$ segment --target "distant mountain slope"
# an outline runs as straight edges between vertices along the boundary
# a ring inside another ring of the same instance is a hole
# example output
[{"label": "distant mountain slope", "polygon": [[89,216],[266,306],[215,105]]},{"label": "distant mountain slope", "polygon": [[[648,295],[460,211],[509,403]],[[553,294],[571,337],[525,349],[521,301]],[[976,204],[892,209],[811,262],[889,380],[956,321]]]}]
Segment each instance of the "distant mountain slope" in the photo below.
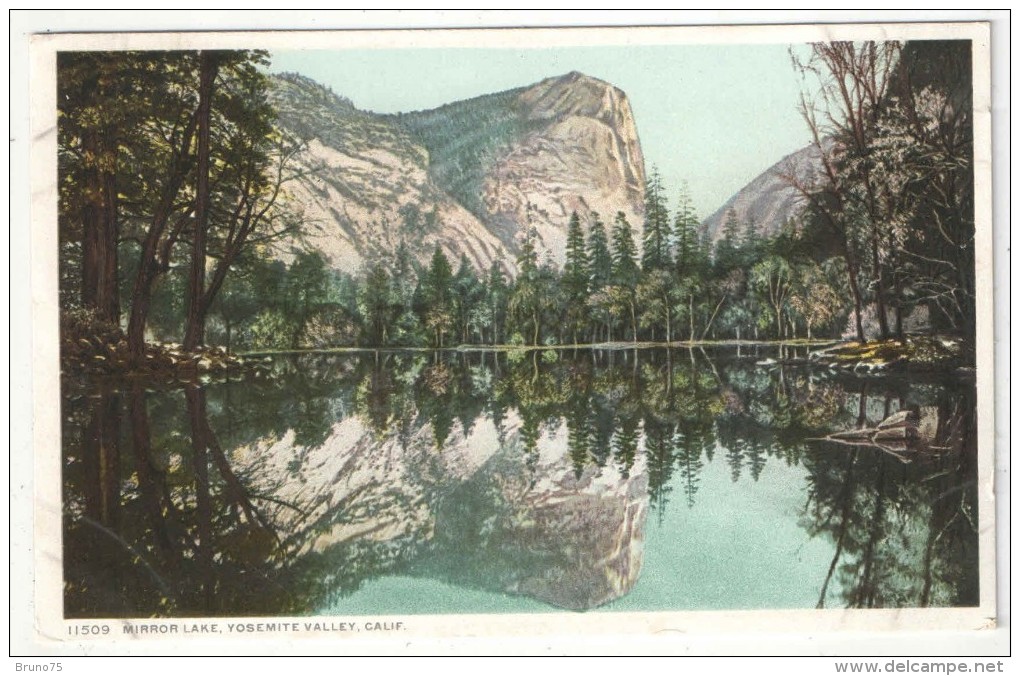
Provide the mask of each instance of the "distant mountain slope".
[{"label": "distant mountain slope", "polygon": [[811,183],[822,170],[821,157],[816,147],[812,145],[788,155],[754,179],[734,195],[721,207],[703,222],[703,229],[713,243],[722,237],[727,213],[733,208],[741,224],[752,220],[757,232],[762,235],[776,234],[787,219],[797,216],[804,206],[803,198],[790,181],[790,176],[805,184]]},{"label": "distant mountain slope", "polygon": [[530,223],[538,234],[538,251],[558,263],[563,262],[568,221],[575,209],[585,218],[597,210],[608,223],[621,210],[640,232],[644,194],[644,162],[631,109],[623,92],[606,83],[575,72],[526,87],[452,103],[433,110],[394,115],[379,115],[359,110],[348,100],[301,75],[274,75],[272,96],[282,127],[307,143],[297,158],[298,178],[289,185],[289,197],[303,212],[308,225],[302,238],[276,247],[284,259],[295,246],[321,250],[334,268],[356,273],[367,261],[388,260],[402,241],[420,261],[425,262],[438,243],[454,262],[463,255],[479,270],[499,259],[511,274],[522,235]]},{"label": "distant mountain slope", "polygon": [[273,78],[272,99],[283,127],[306,142],[306,148],[296,157],[300,177],[288,186],[291,199],[302,209],[308,226],[301,242],[291,242],[281,247],[281,256],[293,245],[315,249],[323,253],[335,268],[354,273],[368,260],[385,260],[404,241],[420,261],[425,261],[438,243],[454,262],[464,254],[477,269],[485,269],[500,256],[512,262],[513,258],[481,222],[434,182],[430,174],[429,152],[404,129],[388,118],[358,110],[348,101],[311,80],[297,75],[280,75]]},{"label": "distant mountain slope", "polygon": [[454,196],[467,208],[479,217],[486,213],[482,205],[481,190],[486,174],[497,157],[507,151],[514,141],[530,131],[527,119],[517,102],[521,89],[515,89],[448,104],[435,109],[399,114],[389,118],[409,131],[416,140],[430,151],[430,171],[436,182]]},{"label": "distant mountain slope", "polygon": [[536,228],[540,243],[557,263],[564,259],[566,226],[573,210],[587,218],[594,210],[610,221],[617,211],[623,211],[636,229],[640,230],[644,195],[644,161],[633,115],[625,93],[605,82],[574,72],[526,87],[450,104],[433,110],[404,114],[394,118],[431,152],[431,173],[437,183],[455,197],[513,251],[528,222]]}]

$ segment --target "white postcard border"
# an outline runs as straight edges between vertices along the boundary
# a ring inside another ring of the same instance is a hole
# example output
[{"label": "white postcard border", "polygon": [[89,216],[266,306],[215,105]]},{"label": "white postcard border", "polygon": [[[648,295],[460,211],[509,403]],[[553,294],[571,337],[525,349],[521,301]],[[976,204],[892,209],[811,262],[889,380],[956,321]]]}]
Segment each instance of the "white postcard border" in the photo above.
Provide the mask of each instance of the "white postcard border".
[{"label": "white postcard border", "polygon": [[[977,285],[978,305],[977,336],[978,370],[981,599],[979,608],[874,610],[680,612],[655,613],[446,616],[411,616],[376,618],[335,618],[336,622],[402,622],[405,626],[385,641],[412,639],[608,634],[629,635],[752,632],[864,632],[929,629],[956,631],[993,627],[995,614],[994,405],[991,151],[989,31],[985,23],[948,24],[836,25],[542,29],[328,32],[83,34],[39,35],[33,40],[31,56],[32,163],[31,260],[33,408],[36,642],[42,647],[62,652],[94,649],[93,638],[68,635],[69,626],[110,625],[109,637],[124,641],[123,621],[79,622],[62,619],[60,440],[57,322],[56,207],[55,52],[64,49],[294,48],[293,39],[299,35],[302,49],[480,46],[537,47],[580,45],[693,42],[697,44],[798,42],[825,39],[868,39],[969,38],[974,40],[974,127]],[[214,623],[221,627],[220,641],[231,633],[223,630],[228,623],[307,621],[311,618],[219,619],[206,621],[154,620],[149,622],[178,627],[177,632],[158,635],[166,649],[176,648],[187,624]],[[265,632],[258,641],[283,641],[297,651],[305,648],[293,639],[342,638],[333,632]],[[195,641],[183,641],[181,650],[205,652]],[[349,635],[356,644],[367,638],[360,632]]]}]

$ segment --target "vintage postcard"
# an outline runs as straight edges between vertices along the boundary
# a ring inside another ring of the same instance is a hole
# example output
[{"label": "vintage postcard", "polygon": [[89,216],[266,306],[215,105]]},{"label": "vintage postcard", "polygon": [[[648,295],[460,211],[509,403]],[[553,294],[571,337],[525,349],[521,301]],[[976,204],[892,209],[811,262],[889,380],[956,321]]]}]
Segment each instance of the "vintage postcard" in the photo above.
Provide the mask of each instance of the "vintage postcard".
[{"label": "vintage postcard", "polygon": [[989,37],[987,24],[949,24],[37,35],[32,43],[35,633],[38,644],[59,652],[150,641],[200,652],[206,643],[343,647],[372,639],[751,632],[977,630],[995,626]]}]

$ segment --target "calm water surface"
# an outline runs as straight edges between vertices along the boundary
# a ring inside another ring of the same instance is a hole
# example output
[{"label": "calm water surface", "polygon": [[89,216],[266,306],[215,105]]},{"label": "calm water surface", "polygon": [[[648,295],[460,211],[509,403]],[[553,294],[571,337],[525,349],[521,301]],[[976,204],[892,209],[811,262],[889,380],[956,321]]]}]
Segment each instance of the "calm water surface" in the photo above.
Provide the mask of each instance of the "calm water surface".
[{"label": "calm water surface", "polygon": [[[776,347],[713,349],[404,353],[277,357],[260,376],[190,387],[149,389],[144,384],[98,383],[65,387],[63,406],[65,614],[69,617],[612,611],[844,607],[975,606],[978,594],[974,381],[954,376],[857,377],[808,367],[772,365]],[[876,426],[904,409],[910,413],[918,439],[839,443],[824,436]]]}]

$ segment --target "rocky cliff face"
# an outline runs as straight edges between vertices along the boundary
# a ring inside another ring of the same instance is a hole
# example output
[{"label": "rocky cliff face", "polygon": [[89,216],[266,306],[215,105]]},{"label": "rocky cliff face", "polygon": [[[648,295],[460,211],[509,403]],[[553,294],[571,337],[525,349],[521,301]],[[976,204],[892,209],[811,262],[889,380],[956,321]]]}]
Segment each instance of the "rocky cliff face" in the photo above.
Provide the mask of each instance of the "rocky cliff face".
[{"label": "rocky cliff face", "polygon": [[438,182],[458,198],[513,252],[529,224],[537,231],[540,256],[543,250],[558,264],[564,260],[566,227],[573,210],[587,219],[594,210],[610,221],[617,211],[623,211],[636,230],[641,228],[644,194],[644,162],[633,114],[625,93],[605,82],[574,72],[524,88],[453,104],[439,109],[400,117],[433,153]]},{"label": "rocky cliff face", "polygon": [[731,208],[735,213],[740,223],[753,222],[758,233],[765,236],[772,235],[779,231],[786,220],[797,216],[804,206],[803,198],[794,186],[795,184],[808,185],[814,182],[822,170],[821,156],[813,144],[785,157],[757,177],[733,196],[721,207],[704,221],[703,228],[713,243],[722,238],[724,225]]},{"label": "rocky cliff face", "polygon": [[607,83],[574,72],[532,86],[450,104],[437,109],[390,116],[376,115],[358,110],[349,102],[302,76],[285,75],[275,78],[274,99],[283,127],[307,142],[296,163],[301,176],[290,185],[291,198],[301,207],[310,226],[300,245],[321,250],[336,268],[355,273],[366,261],[386,258],[403,241],[424,262],[438,243],[454,261],[463,255],[479,270],[499,259],[510,273],[520,241],[529,224],[536,229],[540,251],[559,264],[563,261],[567,223],[573,210],[587,218],[595,210],[608,221],[621,210],[640,231],[644,193],[644,163],[633,115],[625,94]]},{"label": "rocky cliff face", "polygon": [[463,254],[479,269],[487,268],[505,250],[501,242],[490,233],[482,223],[435,183],[429,171],[429,152],[404,129],[387,118],[357,110],[349,102],[308,79],[298,76],[282,76],[275,78],[273,100],[283,127],[306,143],[293,168],[297,176],[287,187],[289,196],[302,212],[305,222],[303,237],[279,247],[283,257],[292,246],[310,248],[322,252],[334,268],[355,274],[366,261],[385,260],[404,241],[414,254],[424,262],[438,243],[453,261]]}]

